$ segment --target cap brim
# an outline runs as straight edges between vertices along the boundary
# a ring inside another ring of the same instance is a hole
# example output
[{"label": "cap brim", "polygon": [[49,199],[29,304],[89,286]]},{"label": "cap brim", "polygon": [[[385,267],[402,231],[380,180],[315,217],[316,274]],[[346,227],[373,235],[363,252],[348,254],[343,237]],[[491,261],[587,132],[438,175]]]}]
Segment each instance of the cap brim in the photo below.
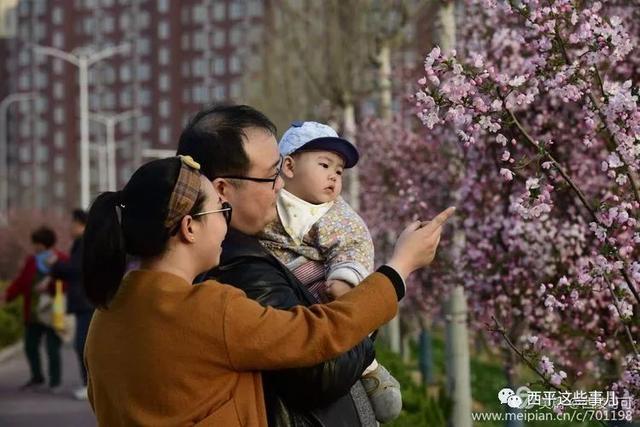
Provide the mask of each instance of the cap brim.
[{"label": "cap brim", "polygon": [[329,151],[334,152],[342,157],[345,162],[344,168],[351,168],[355,166],[359,159],[359,154],[355,146],[345,139],[334,137],[323,137],[312,140],[296,151],[296,152],[309,151]]}]

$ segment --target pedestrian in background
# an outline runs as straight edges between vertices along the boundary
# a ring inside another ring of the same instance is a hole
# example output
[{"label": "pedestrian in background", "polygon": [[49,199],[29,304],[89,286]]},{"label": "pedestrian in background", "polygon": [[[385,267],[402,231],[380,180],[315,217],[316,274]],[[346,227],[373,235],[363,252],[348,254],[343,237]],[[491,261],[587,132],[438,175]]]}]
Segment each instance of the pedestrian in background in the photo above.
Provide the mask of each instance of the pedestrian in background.
[{"label": "pedestrian in background", "polygon": [[33,253],[27,257],[19,274],[12,282],[0,298],[0,303],[9,302],[20,296],[23,296],[23,319],[25,324],[24,341],[24,348],[30,370],[31,377],[21,388],[26,390],[40,388],[45,385],[45,379],[42,371],[40,353],[40,345],[44,335],[45,345],[48,362],[49,385],[49,391],[56,393],[60,391],[61,381],[61,339],[53,328],[44,318],[42,311],[38,309],[40,293],[47,293],[53,297],[55,293],[54,281],[49,280],[50,266],[49,262],[53,259],[62,260],[67,260],[67,255],[54,249],[57,239],[55,232],[50,227],[42,226],[34,231],[31,236],[33,247]]},{"label": "pedestrian in background", "polygon": [[94,308],[86,297],[81,278],[83,235],[87,220],[87,213],[79,208],[72,211],[71,234],[73,240],[69,260],[57,259],[51,267],[50,276],[55,279],[64,280],[67,284],[67,312],[75,316],[74,348],[78,357],[82,386],[74,391],[74,397],[79,400],[87,400],[87,374],[84,365],[84,347],[87,334]]}]

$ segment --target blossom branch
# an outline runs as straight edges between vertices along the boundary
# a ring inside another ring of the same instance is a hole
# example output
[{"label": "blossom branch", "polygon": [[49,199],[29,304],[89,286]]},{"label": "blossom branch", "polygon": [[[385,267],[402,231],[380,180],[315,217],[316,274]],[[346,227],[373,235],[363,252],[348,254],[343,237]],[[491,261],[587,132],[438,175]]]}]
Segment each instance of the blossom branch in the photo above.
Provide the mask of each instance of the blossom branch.
[{"label": "blossom branch", "polygon": [[509,108],[507,110],[513,122],[529,144],[536,150],[541,150],[542,154],[550,161],[577,195],[582,203],[591,215],[594,221],[598,221],[594,210],[587,201],[585,196],[554,157],[545,149],[539,146],[519,121],[513,112]]},{"label": "blossom branch", "polygon": [[[602,275],[607,283],[617,311],[622,320],[623,316],[618,298],[615,293],[615,288],[614,290],[613,285],[609,279],[606,275]],[[624,328],[632,349],[638,357],[640,354],[635,344],[635,340],[634,340],[628,325],[623,321]]]},{"label": "blossom branch", "polygon": [[551,383],[548,379],[538,368],[513,342],[508,335],[505,328],[499,320],[495,316],[491,316],[496,326],[495,328],[490,328],[489,331],[494,332],[500,334],[509,347],[513,350],[524,363],[542,379],[546,386],[550,387],[558,391],[565,391],[564,389],[555,385]]},{"label": "blossom branch", "polygon": [[[606,117],[596,100],[591,91],[590,90],[585,92],[590,101],[605,129],[607,139],[612,144],[613,149],[609,151],[615,151],[618,145],[614,136],[607,123]],[[560,49],[561,54],[567,66],[571,66],[572,62],[566,48],[566,45],[560,31],[559,24],[556,22],[554,37]],[[640,193],[635,179],[625,159],[621,159],[627,170],[626,174],[630,181],[630,184],[637,202],[640,202]],[[605,91],[603,81],[596,65],[595,64],[592,68],[600,90],[605,101],[605,104],[608,100],[608,96]]]}]

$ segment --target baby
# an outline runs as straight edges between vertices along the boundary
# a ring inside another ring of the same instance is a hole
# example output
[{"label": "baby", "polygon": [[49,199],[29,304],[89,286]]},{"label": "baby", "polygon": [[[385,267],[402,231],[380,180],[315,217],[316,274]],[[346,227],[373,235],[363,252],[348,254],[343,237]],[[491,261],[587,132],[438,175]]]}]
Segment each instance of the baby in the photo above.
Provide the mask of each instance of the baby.
[{"label": "baby", "polygon": [[[355,167],[360,155],[353,144],[339,137],[331,127],[320,123],[307,121],[293,123],[283,136],[279,144],[280,153],[283,157],[282,176],[286,185],[279,193],[277,203],[278,218],[266,228],[260,236],[262,245],[284,263],[319,301],[326,302],[339,297],[358,284],[373,271],[374,261],[373,243],[368,229],[361,218],[341,197],[343,170]],[[378,421],[387,422],[397,417],[402,407],[400,385],[385,368],[375,361],[364,371],[362,381]]]}]

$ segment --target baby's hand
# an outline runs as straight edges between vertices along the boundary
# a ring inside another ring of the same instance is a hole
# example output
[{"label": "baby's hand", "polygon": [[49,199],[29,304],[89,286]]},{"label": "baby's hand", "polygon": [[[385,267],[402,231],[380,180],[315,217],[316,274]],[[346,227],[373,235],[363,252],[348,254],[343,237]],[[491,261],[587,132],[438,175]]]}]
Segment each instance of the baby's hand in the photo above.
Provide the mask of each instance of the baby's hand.
[{"label": "baby's hand", "polygon": [[329,297],[334,300],[338,298],[351,290],[353,287],[346,282],[341,280],[334,279],[327,281],[327,287],[326,292]]}]

